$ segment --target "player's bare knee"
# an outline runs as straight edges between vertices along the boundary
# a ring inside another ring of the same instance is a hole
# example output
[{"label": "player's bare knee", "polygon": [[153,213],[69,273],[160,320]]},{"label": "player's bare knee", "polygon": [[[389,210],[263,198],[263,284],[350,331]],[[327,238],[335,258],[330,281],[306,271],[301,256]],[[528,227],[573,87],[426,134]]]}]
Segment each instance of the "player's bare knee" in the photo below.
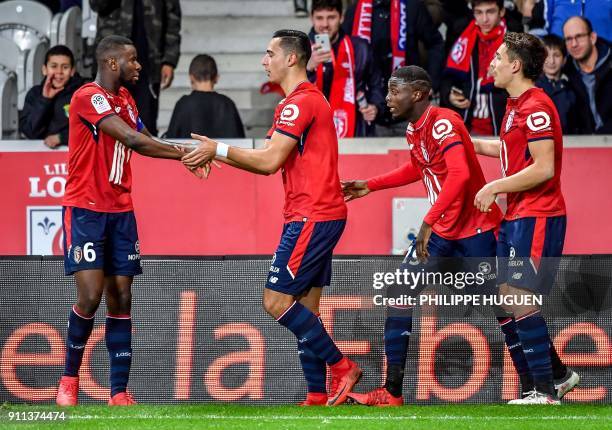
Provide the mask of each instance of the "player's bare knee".
[{"label": "player's bare knee", "polygon": [[262,304],[265,311],[270,315],[275,318],[279,318],[291,305],[295,301],[293,297],[285,294],[279,293],[265,288],[262,300]]},{"label": "player's bare knee", "polygon": [[86,315],[93,315],[97,310],[99,306],[101,299],[101,295],[97,295],[93,294],[87,295],[82,294],[78,297],[76,305],[79,311]]}]

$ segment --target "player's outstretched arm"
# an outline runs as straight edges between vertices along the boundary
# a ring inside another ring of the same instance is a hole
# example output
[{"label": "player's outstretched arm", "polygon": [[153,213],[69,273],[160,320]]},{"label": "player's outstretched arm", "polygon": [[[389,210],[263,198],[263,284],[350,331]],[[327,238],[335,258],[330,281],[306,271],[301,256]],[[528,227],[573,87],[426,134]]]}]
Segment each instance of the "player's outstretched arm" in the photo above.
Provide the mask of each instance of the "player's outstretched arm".
[{"label": "player's outstretched arm", "polygon": [[529,142],[529,150],[534,161],[531,165],[513,175],[499,179],[485,185],[476,195],[474,204],[483,212],[488,211],[497,194],[502,193],[520,192],[534,188],[543,183],[553,178],[555,173],[555,154],[554,141],[550,139]]},{"label": "player's outstretched arm", "polygon": [[489,139],[471,138],[474,145],[475,151],[478,154],[496,158],[500,158],[500,153],[501,143],[499,139]]},{"label": "player's outstretched arm", "polygon": [[344,195],[346,202],[366,196],[369,192],[402,186],[418,181],[421,177],[419,170],[410,162],[408,162],[398,168],[367,180],[353,180],[341,182]]},{"label": "player's outstretched arm", "polygon": [[116,115],[112,115],[103,120],[99,126],[100,130],[122,143],[129,148],[142,155],[157,158],[162,158],[179,160],[186,154],[172,146],[159,143],[155,141],[147,135],[133,129],[120,118]]},{"label": "player's outstretched arm", "polygon": [[274,133],[263,149],[249,149],[230,146],[221,142],[217,142],[204,136],[192,134],[192,137],[200,141],[200,145],[191,153],[182,158],[183,163],[190,168],[195,168],[214,158],[225,163],[244,170],[259,174],[267,175],[275,173],[285,162],[291,152],[295,147],[298,142],[294,139],[277,132]]}]

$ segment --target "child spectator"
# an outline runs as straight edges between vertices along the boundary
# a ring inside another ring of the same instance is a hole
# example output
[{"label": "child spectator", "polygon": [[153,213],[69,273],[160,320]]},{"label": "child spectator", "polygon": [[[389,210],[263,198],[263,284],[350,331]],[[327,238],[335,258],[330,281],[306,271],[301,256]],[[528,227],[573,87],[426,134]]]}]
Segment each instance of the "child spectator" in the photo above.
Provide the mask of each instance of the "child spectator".
[{"label": "child spectator", "polygon": [[214,89],[219,77],[215,60],[210,55],[200,54],[193,58],[189,68],[189,74],[192,90],[191,94],[181,97],[175,106],[168,129],[164,136],[171,138],[191,138],[191,132],[213,138],[245,138],[243,125],[237,109],[233,101],[226,96],[215,92]]},{"label": "child spectator", "polygon": [[44,79],[42,83],[31,88],[26,95],[23,108],[19,114],[19,126],[21,133],[30,139],[44,139],[45,145],[52,149],[62,145],[68,145],[68,121],[70,101],[74,92],[84,83],[83,79],[76,73],[74,56],[70,49],[63,45],[57,45],[48,50],[42,70]]},{"label": "child spectator", "polygon": [[576,104],[576,96],[569,85],[567,77],[562,74],[562,69],[565,65],[567,52],[563,40],[557,36],[551,34],[543,37],[542,39],[546,47],[548,55],[544,64],[542,76],[536,81],[536,85],[544,90],[548,96],[552,99],[557,109],[562,124],[563,134],[575,133],[575,128],[572,119],[572,111]]}]

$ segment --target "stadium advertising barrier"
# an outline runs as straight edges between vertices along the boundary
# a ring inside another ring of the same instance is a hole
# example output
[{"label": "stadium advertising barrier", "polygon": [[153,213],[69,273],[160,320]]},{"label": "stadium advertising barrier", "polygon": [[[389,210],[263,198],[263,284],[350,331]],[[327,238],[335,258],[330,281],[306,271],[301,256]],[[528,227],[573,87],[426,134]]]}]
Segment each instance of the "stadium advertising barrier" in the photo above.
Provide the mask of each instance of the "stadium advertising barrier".
[{"label": "stadium advertising barrier", "polygon": [[[134,350],[130,387],[137,400],[144,403],[237,402],[256,404],[294,403],[304,398],[305,388],[293,335],[262,311],[261,293],[271,261],[257,257],[227,258],[157,258],[143,259],[144,275],[137,277],[133,288]],[[454,402],[477,403],[501,402],[518,396],[518,382],[492,310],[488,307],[448,306],[429,303],[416,309],[409,349],[404,390],[407,403],[425,404]],[[0,262],[0,402],[53,403],[57,382],[62,372],[67,315],[76,295],[72,277],[64,277],[62,261],[55,257],[1,257]],[[554,343],[562,359],[581,375],[581,385],[565,397],[566,402],[612,402],[612,359],[610,335],[612,320],[612,256],[567,256],[562,258],[555,288],[543,305]],[[362,392],[380,385],[384,374],[384,346],[382,338],[385,308],[375,304],[375,273],[394,272],[401,260],[393,257],[344,257],[334,260],[334,278],[322,301],[322,319],[340,348],[364,368],[364,377],[356,389]],[[108,399],[108,359],[104,342],[104,304],[100,306],[80,374],[82,403],[104,402]]]},{"label": "stadium advertising barrier", "polygon": [[[138,223],[142,253],[146,255],[211,255],[272,254],[278,242],[282,227],[282,211],[284,195],[280,173],[268,177],[254,175],[225,166],[221,169],[214,169],[209,180],[199,181],[177,162],[142,157],[135,154],[132,159],[133,175],[133,197]],[[61,203],[67,176],[67,152],[46,150],[26,152],[44,144],[20,141],[12,143],[0,142],[0,181],[3,191],[0,215],[0,255],[61,255]],[[576,142],[594,146],[565,148],[562,184],[568,212],[568,224],[565,248],[566,254],[612,253],[612,223],[602,221],[601,214],[612,214],[612,200],[606,187],[612,182],[612,145],[603,136],[598,147],[590,137],[573,138]],[[347,226],[336,252],[343,254],[390,254],[392,247],[392,200],[396,197],[427,197],[421,183],[395,189],[379,191],[363,199],[350,203]],[[367,178],[394,169],[407,160],[408,151],[393,148],[406,148],[403,139],[390,139],[391,145],[384,139],[342,141],[339,164],[340,178],[345,179]],[[499,161],[491,158],[480,158],[488,180],[499,177]],[[412,222],[416,232],[421,223],[420,217],[414,216]]]}]

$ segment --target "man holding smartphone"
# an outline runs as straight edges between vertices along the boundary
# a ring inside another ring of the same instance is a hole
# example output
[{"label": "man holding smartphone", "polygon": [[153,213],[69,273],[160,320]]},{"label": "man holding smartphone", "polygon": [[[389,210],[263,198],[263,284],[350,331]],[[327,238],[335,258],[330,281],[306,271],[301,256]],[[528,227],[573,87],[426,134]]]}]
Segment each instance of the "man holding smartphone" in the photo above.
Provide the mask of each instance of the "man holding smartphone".
[{"label": "man holding smartphone", "polygon": [[313,52],[307,67],[308,77],[323,93],[332,107],[338,138],[365,136],[375,136],[374,122],[379,114],[384,108],[384,96],[382,75],[379,68],[375,65],[369,45],[362,39],[348,35],[341,29],[343,18],[343,6],[341,0],[313,0],[311,13],[312,27],[309,36]]},{"label": "man holding smartphone", "polygon": [[461,115],[471,134],[487,136],[498,135],[501,121],[504,113],[507,97],[505,91],[494,87],[492,76],[487,72],[496,50],[501,44],[506,31],[505,12],[502,0],[471,0],[472,9],[474,18],[456,41],[449,55],[441,83],[440,92],[441,105],[452,108]]}]

